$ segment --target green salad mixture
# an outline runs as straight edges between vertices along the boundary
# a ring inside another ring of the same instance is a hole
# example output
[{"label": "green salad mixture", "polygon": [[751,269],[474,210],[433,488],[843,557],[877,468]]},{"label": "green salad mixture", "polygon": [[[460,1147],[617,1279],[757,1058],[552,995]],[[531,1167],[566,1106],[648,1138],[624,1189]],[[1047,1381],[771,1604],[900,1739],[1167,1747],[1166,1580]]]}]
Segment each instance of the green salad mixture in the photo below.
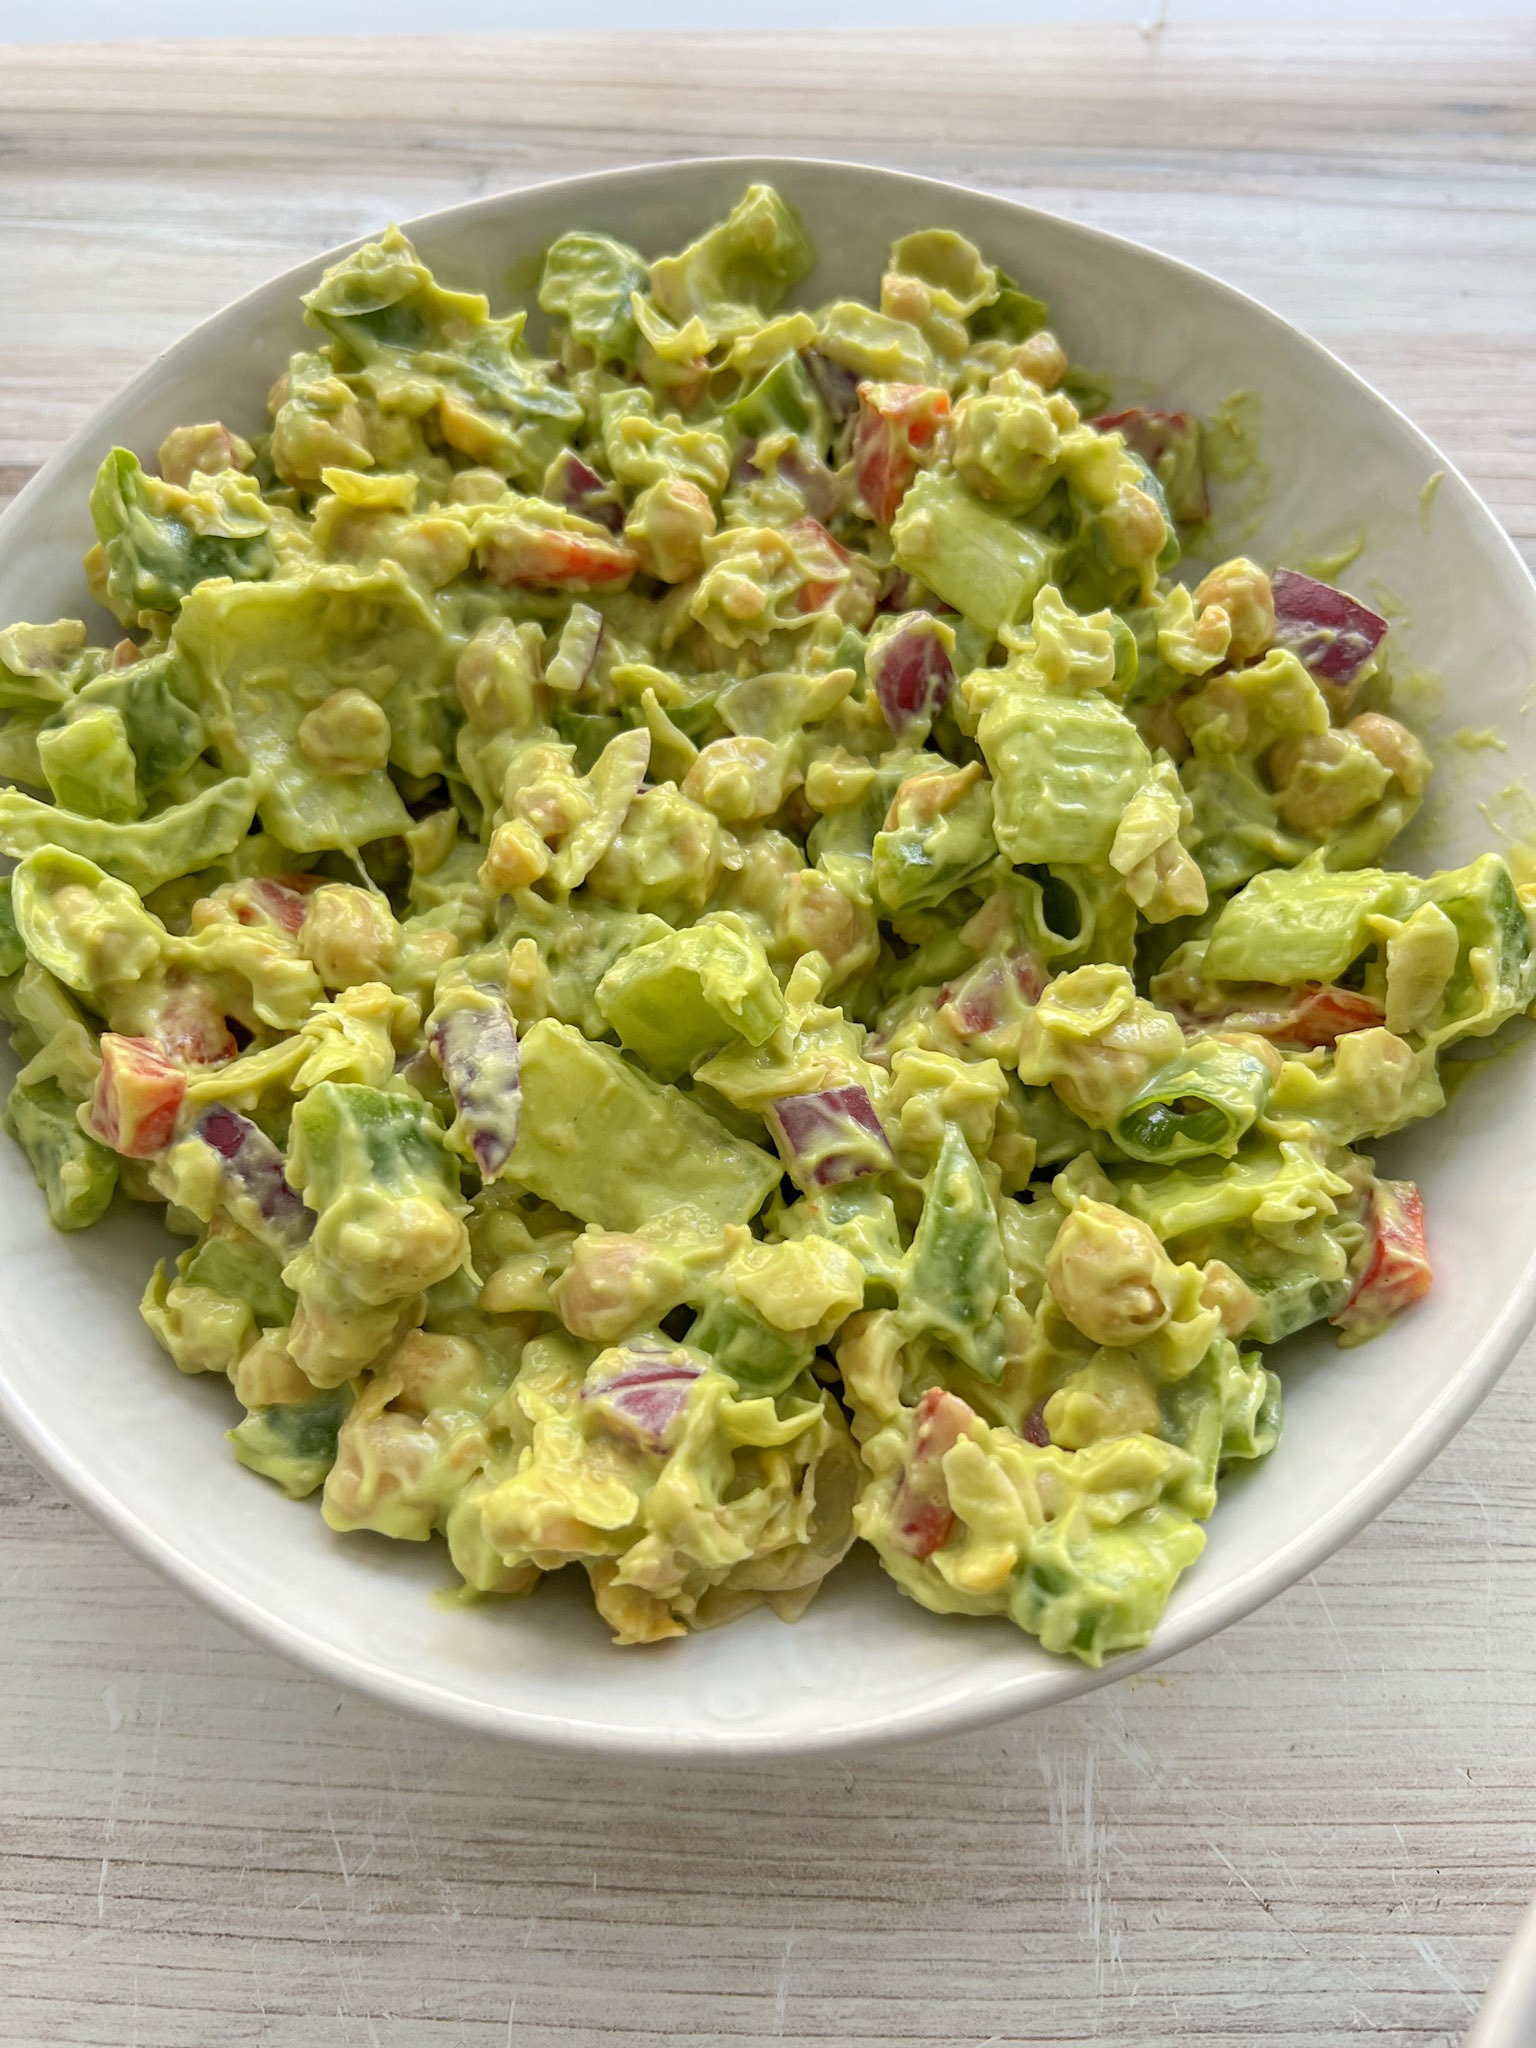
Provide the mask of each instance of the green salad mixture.
[{"label": "green salad mixture", "polygon": [[1327,583],[1238,557],[1174,581],[1210,518],[1197,420],[1110,400],[1070,367],[1039,300],[943,228],[898,240],[877,296],[785,309],[814,255],[795,213],[761,185],[689,248],[653,261],[605,233],[568,232],[548,248],[538,291],[548,343],[432,276],[397,230],[339,262],[303,302],[315,337],[272,387],[268,428],[178,427],[151,470],[114,448],[93,487],[89,587],[127,636],[104,648],[73,619],[0,630],[0,849],[18,861],[0,896],[0,1001],[23,1064],[5,1113],[62,1230],[94,1223],[115,1194],[159,1203],[188,1246],[150,1278],[141,1312],[180,1370],[227,1375],[244,1416],[229,1436],[239,1462],[320,1507],[331,1529],[445,1542],[468,1589],[509,1595],[574,1564],[620,1642],[650,1642],[766,1604],[793,1618],[859,1535],[905,1593],[936,1611],[999,1615],[1088,1664],[1145,1641],[1202,1539],[1223,1469],[1274,1449],[1282,1394],[1265,1349],[1319,1320],[1362,1340],[1429,1286],[1420,1195],[1357,1148],[1443,1106],[1440,1055],[1533,1003],[1532,911],[1499,857],[1424,878],[1378,864],[1426,789],[1428,755],[1388,710],[1383,618]]}]

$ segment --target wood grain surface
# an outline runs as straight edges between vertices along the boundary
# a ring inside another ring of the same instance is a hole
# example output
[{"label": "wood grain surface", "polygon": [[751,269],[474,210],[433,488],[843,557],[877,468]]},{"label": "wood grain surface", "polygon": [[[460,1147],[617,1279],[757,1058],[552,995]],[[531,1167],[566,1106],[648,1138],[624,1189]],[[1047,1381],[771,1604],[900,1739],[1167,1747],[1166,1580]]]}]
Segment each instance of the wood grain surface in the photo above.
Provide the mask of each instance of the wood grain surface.
[{"label": "wood grain surface", "polygon": [[[653,2048],[764,2041],[982,2048],[1028,2043],[1164,2048],[1457,2043],[1536,1876],[1536,1352],[1527,1351],[1462,1436],[1394,1508],[1307,1583],[1163,1671],[985,1736],[787,1768],[643,1768],[530,1755],[403,1720],[297,1673],[161,1586],[0,1445],[0,2043],[136,2047]],[[288,43],[0,50],[0,500],[116,385],[195,320],[314,248],[495,188],[628,159],[763,149],[864,158],[982,184],[1133,235],[1222,272],[1327,340],[1437,438],[1536,557],[1536,34],[1521,24],[1342,31],[1061,31]]]}]

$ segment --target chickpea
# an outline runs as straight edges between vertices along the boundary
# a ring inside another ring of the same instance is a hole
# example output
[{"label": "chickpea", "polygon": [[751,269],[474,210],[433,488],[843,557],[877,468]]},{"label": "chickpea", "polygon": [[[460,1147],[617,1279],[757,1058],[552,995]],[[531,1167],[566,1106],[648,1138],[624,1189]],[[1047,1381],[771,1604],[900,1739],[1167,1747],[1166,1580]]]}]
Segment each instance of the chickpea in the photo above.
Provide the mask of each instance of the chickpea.
[{"label": "chickpea", "polygon": [[1253,1291],[1230,1266],[1217,1258],[1205,1263],[1199,1299],[1203,1309],[1217,1309],[1220,1315],[1223,1333],[1235,1341],[1252,1325],[1259,1313],[1259,1302]]},{"label": "chickpea", "polygon": [[1176,1271],[1158,1239],[1146,1224],[1117,1208],[1085,1198],[1062,1223],[1047,1261],[1047,1278],[1052,1296],[1069,1321],[1095,1344],[1122,1347],[1138,1344],[1168,1323],[1176,1295]]},{"label": "chickpea", "polygon": [[338,990],[369,981],[388,981],[399,929],[384,899],[352,884],[329,883],[313,892],[300,934],[300,946],[328,990]]},{"label": "chickpea", "polygon": [[623,534],[638,556],[644,572],[668,583],[680,583],[700,574],[704,568],[703,543],[716,532],[716,515],[706,493],[697,485],[683,478],[665,477],[643,491],[627,517]]},{"label": "chickpea", "polygon": [[690,766],[682,784],[684,793],[726,823],[743,823],[765,818],[777,811],[800,778],[790,749],[762,738],[748,736],[716,739],[705,746]]},{"label": "chickpea", "polygon": [[363,1190],[323,1249],[338,1271],[345,1272],[354,1295],[367,1306],[384,1305],[439,1284],[463,1262],[468,1237],[461,1219],[446,1212],[438,1201],[410,1196],[370,1199],[370,1191]]},{"label": "chickpea", "polygon": [[1048,329],[1042,329],[1019,345],[1011,357],[1011,365],[1046,392],[1053,391],[1060,383],[1069,365],[1067,354],[1058,340]]},{"label": "chickpea", "polygon": [[1156,560],[1167,540],[1168,528],[1160,508],[1150,494],[1130,482],[1121,482],[1113,501],[1101,514],[1102,529],[1111,559],[1120,567],[1139,568]]},{"label": "chickpea", "polygon": [[1274,601],[1268,573],[1247,558],[1237,557],[1215,567],[1197,586],[1193,599],[1199,609],[1214,604],[1226,612],[1230,627],[1230,659],[1236,663],[1248,662],[1263,653],[1272,641],[1275,625]]},{"label": "chickpea", "polygon": [[815,869],[803,869],[788,879],[777,906],[774,931],[779,944],[797,957],[813,951],[821,953],[832,968],[834,984],[872,964],[879,951],[879,931],[872,909],[849,898],[827,874]]},{"label": "chickpea", "polygon": [[169,482],[187,488],[196,474],[213,474],[226,469],[247,470],[254,458],[253,447],[219,422],[214,422],[176,428],[163,441],[159,450],[160,473]]},{"label": "chickpea", "polygon": [[1276,785],[1276,811],[1282,822],[1294,830],[1314,832],[1342,825],[1382,797],[1390,777],[1375,753],[1346,729],[1330,729],[1281,742],[1271,749],[1266,761]]},{"label": "chickpea", "polygon": [[1412,798],[1420,796],[1427,785],[1431,771],[1430,757],[1419,739],[1397,720],[1378,712],[1365,712],[1350,720],[1345,730],[1369,749]]},{"label": "chickpea", "polygon": [[483,885],[493,894],[505,894],[535,882],[548,870],[549,855],[547,846],[525,819],[519,818],[500,824],[493,833],[480,874]]},{"label": "chickpea", "polygon": [[323,773],[334,775],[362,775],[382,768],[388,760],[392,737],[389,719],[381,706],[361,690],[349,687],[335,692],[300,722],[297,733],[298,746],[312,764]]},{"label": "chickpea", "polygon": [[599,1343],[611,1343],[641,1323],[655,1320],[675,1304],[679,1277],[677,1263],[653,1242],[637,1235],[592,1228],[575,1239],[568,1268],[549,1289],[556,1311],[571,1334]]}]

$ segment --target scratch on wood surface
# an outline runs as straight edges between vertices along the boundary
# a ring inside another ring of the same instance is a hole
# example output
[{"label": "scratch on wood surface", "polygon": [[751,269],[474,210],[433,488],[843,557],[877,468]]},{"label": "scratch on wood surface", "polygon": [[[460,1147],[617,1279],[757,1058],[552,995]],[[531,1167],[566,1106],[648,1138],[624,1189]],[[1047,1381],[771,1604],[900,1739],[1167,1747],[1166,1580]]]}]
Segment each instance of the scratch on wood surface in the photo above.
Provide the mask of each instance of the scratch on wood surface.
[{"label": "scratch on wood surface", "polygon": [[1460,1980],[1447,1969],[1427,1939],[1422,1936],[1414,1936],[1413,1946],[1431,1970],[1461,2002],[1467,2012],[1475,2011],[1475,2002],[1468,1995]]},{"label": "scratch on wood surface", "polygon": [[789,1969],[792,1952],[798,1936],[791,1933],[784,1941],[781,1961],[775,1980],[774,2013],[773,2031],[776,2037],[782,2037],[785,2031],[789,1982]]}]

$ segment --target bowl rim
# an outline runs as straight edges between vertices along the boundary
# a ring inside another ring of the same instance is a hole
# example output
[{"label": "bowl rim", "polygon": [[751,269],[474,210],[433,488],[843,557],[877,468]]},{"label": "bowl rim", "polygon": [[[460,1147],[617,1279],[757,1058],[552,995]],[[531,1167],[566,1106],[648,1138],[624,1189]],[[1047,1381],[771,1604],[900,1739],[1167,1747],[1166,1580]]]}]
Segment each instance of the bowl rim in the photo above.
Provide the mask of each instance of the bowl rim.
[{"label": "bowl rim", "polygon": [[[1536,1242],[1489,1330],[1389,1454],[1322,1517],[1308,1524],[1226,1588],[1193,1597],[1140,1650],[1117,1654],[1097,1671],[1064,1659],[1048,1681],[1002,1678],[968,1690],[959,1678],[917,1706],[892,1706],[831,1727],[788,1734],[740,1726],[707,1733],[637,1725],[620,1731],[581,1719],[466,1699],[438,1682],[372,1662],[281,1616],[148,1526],[31,1410],[0,1369],[0,1422],[58,1490],[163,1577],[261,1645],[397,1711],[537,1748],[661,1760],[755,1761],[806,1756],[954,1735],[1078,1698],[1167,1661],[1249,1614],[1314,1570],[1395,1499],[1452,1439],[1507,1368],[1536,1319]],[[1500,521],[1454,463],[1387,397],[1322,343],[1253,296],[1204,269],[1140,241],[959,180],[927,177],[856,159],[779,153],[674,158],[540,179],[416,216],[400,224],[407,235],[428,235],[501,211],[531,193],[600,193],[603,187],[725,170],[768,181],[789,168],[898,184],[941,205],[952,194],[981,198],[1110,252],[1133,251],[1242,307],[1308,351],[1391,418],[1428,461],[1461,489],[1480,516],[1483,533],[1536,592],[1536,579]],[[226,303],[160,350],[108,396],[36,472],[0,517],[0,551],[25,519],[56,469],[101,438],[107,418],[153,380],[162,362],[250,303],[286,289],[296,294],[316,273],[372,239],[364,234],[305,258]]]}]

